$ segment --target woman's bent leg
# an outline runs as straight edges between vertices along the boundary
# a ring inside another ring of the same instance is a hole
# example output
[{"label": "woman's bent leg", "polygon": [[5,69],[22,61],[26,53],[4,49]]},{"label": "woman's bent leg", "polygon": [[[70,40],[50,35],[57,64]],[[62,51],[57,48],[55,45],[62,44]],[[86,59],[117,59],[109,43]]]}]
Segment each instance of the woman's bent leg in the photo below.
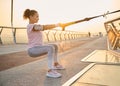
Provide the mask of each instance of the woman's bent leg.
[{"label": "woman's bent leg", "polygon": [[35,57],[39,56],[44,53],[48,53],[48,67],[49,69],[53,69],[53,59],[55,55],[55,50],[54,46],[50,45],[44,45],[42,46],[37,46],[29,49],[28,52],[30,56]]},{"label": "woman's bent leg", "polygon": [[53,46],[55,50],[53,58],[54,58],[54,62],[58,62],[58,57],[57,59],[58,55],[58,46],[55,44],[48,44],[52,46]]}]

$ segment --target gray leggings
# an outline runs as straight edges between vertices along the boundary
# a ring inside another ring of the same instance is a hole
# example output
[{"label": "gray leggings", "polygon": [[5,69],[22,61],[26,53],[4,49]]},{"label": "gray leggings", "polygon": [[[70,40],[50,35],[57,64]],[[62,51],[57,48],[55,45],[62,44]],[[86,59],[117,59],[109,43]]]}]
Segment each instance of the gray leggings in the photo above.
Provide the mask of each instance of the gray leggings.
[{"label": "gray leggings", "polygon": [[32,47],[34,48],[29,48],[28,51],[29,56],[33,57],[37,57],[43,54],[47,53],[48,55],[48,68],[51,69],[53,68],[53,61],[56,62],[57,62],[57,58],[58,48],[56,44],[47,44],[49,45],[45,44],[47,45],[38,46]]}]

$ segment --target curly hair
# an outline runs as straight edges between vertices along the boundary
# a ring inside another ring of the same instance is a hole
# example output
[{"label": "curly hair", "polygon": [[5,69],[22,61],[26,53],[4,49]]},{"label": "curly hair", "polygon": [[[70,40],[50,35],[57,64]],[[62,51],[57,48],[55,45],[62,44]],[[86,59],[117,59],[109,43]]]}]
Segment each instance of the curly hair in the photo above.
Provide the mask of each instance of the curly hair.
[{"label": "curly hair", "polygon": [[29,19],[29,17],[34,15],[34,14],[38,12],[35,10],[26,9],[24,12],[23,17],[25,19]]}]

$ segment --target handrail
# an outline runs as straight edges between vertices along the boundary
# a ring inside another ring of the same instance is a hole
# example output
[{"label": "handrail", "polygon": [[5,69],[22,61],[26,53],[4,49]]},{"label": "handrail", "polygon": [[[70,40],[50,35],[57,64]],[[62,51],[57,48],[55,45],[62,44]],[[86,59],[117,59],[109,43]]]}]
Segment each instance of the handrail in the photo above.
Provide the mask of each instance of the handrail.
[{"label": "handrail", "polygon": [[108,49],[117,50],[119,47],[120,49],[120,29],[117,28],[118,26],[116,26],[116,24],[119,25],[119,28],[120,28],[120,27],[119,23],[120,25],[120,18],[115,18],[117,19],[113,19],[104,23],[104,24],[108,37],[109,44],[107,45],[109,45],[108,48]]},{"label": "handrail", "polygon": [[[26,27],[12,27],[4,26],[0,26],[0,44],[14,44],[13,39],[13,35],[15,39],[16,40],[15,43],[27,43],[27,42]],[[52,29],[54,30],[49,30],[43,31],[44,35],[44,41],[47,42],[53,42],[58,41],[69,40],[76,39],[82,37],[88,37],[89,36],[88,33],[84,33],[84,35],[77,31],[66,31],[68,30],[64,31],[56,30]],[[11,32],[13,29],[13,33]],[[23,40],[25,41],[22,41]]]}]

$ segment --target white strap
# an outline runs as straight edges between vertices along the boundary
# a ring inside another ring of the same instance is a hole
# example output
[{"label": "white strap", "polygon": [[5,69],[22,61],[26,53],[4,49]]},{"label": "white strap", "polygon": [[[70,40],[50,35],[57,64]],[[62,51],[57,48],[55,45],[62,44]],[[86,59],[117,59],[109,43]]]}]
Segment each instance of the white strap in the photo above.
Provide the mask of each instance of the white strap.
[{"label": "white strap", "polygon": [[34,25],[34,29],[37,30],[41,30],[42,31],[43,30],[43,26],[41,25]]}]

